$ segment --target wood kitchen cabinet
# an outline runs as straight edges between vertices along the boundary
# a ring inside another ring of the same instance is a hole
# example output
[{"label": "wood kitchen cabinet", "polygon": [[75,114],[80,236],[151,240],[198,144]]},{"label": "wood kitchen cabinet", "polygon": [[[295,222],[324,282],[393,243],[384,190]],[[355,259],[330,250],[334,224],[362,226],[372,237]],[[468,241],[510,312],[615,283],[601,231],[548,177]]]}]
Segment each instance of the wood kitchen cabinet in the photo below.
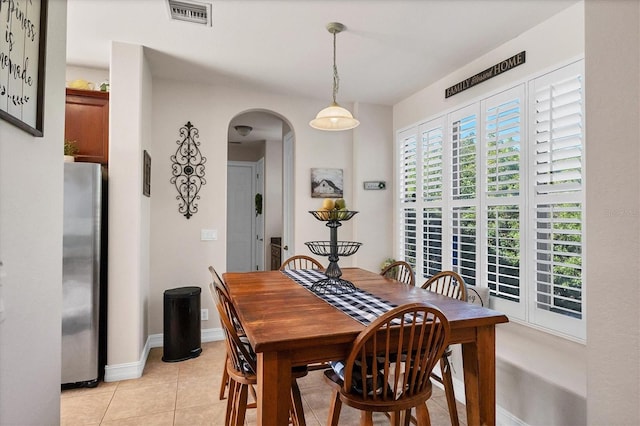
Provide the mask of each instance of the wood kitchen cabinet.
[{"label": "wood kitchen cabinet", "polygon": [[106,165],[108,164],[109,126],[109,92],[92,91],[71,89],[67,88],[66,93],[65,128],[65,139],[75,141],[79,151],[75,156],[76,161],[100,163]]}]

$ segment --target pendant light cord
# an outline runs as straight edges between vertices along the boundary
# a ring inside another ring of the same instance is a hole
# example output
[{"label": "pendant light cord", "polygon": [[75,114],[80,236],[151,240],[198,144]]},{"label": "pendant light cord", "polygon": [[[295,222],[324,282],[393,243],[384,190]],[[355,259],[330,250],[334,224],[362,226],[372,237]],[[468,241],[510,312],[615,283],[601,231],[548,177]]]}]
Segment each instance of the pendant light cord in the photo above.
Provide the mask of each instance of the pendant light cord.
[{"label": "pendant light cord", "polygon": [[333,104],[337,104],[336,99],[337,94],[339,86],[339,79],[338,72],[336,64],[336,33],[334,30],[333,35]]}]

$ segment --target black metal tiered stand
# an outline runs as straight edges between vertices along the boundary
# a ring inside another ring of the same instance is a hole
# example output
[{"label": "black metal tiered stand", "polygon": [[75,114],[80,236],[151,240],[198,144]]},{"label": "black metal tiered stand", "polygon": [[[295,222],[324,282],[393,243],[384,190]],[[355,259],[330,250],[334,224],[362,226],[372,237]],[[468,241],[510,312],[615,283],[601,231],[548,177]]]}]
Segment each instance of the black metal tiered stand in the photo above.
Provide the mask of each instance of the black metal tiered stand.
[{"label": "black metal tiered stand", "polygon": [[358,211],[334,210],[330,211],[309,211],[316,219],[326,222],[326,226],[330,228],[330,241],[311,241],[305,243],[313,254],[321,256],[328,256],[329,264],[325,271],[327,278],[316,282],[312,285],[311,290],[320,294],[342,294],[355,292],[356,288],[351,282],[340,278],[342,273],[338,264],[339,256],[343,257],[353,255],[360,247],[362,243],[349,241],[337,241],[337,228],[341,226],[341,222],[350,220]]}]

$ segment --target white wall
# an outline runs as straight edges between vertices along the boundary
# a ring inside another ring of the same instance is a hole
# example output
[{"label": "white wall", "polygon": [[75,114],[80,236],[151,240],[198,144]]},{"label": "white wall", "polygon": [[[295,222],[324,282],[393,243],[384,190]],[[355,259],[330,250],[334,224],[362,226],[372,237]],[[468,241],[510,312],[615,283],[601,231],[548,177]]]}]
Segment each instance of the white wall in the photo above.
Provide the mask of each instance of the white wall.
[{"label": "white wall", "polygon": [[[393,155],[394,137],[392,131],[392,107],[364,104],[357,104],[354,113],[363,124],[354,130],[353,157],[353,177],[351,189],[354,195],[352,205],[347,208],[360,211],[352,220],[355,240],[364,244],[352,258],[359,267],[373,271],[379,271],[381,263],[388,257],[394,257],[396,253],[392,242],[394,198]],[[363,190],[363,181],[385,181],[387,186],[386,190]]]},{"label": "white wall", "polygon": [[265,149],[266,141],[258,141],[250,144],[237,145],[235,144],[229,144],[228,149],[228,161],[246,161],[253,162],[257,161],[265,156]]},{"label": "white wall", "polygon": [[[563,339],[514,323],[497,326],[496,336],[497,372],[497,401],[500,411],[528,424],[560,425],[569,424],[584,424],[586,417],[587,374],[586,359],[587,352],[584,345]],[[507,87],[510,82],[519,81],[527,76],[549,70],[553,67],[584,56],[584,3],[578,3],[527,32],[497,48],[488,54],[478,58],[432,85],[418,92],[393,107],[393,126],[396,131],[425,121],[453,108],[464,106],[482,96]],[[444,89],[523,50],[526,51],[526,63],[505,73],[449,98],[444,98]],[[457,350],[452,358],[455,378],[462,381],[462,364],[460,354]]]},{"label": "white wall", "polygon": [[[420,122],[457,105],[465,105],[484,93],[492,92],[504,86],[509,81],[521,79],[534,71],[546,69],[570,58],[584,53],[584,16],[580,2],[578,4],[560,13],[494,50],[488,54],[476,59],[470,58],[471,62],[432,85],[416,93],[394,106],[394,129],[400,129]],[[526,49],[526,63],[447,99],[444,98],[445,89],[517,53]]]},{"label": "white wall", "polygon": [[[152,158],[152,178],[154,161],[160,162],[150,144],[152,107],[151,78],[142,46],[113,42],[111,52],[111,64],[109,173],[108,323],[107,365],[105,369],[105,380],[110,381],[141,375],[144,364],[144,351],[148,333],[147,323],[149,284],[149,244],[153,242],[149,226],[150,200],[142,195],[142,167],[143,149],[148,149]],[[134,363],[133,373],[121,366]],[[151,193],[153,197],[155,189],[152,182]]]},{"label": "white wall", "polygon": [[[306,212],[319,208],[321,201],[310,197],[310,169],[317,167],[343,168],[345,181],[345,198],[351,207],[358,209],[353,188],[353,174],[352,141],[355,137],[352,132],[323,132],[309,128],[308,121],[324,106],[324,102],[286,96],[280,96],[243,88],[211,85],[205,86],[166,80],[154,80],[153,120],[154,126],[153,149],[157,159],[153,167],[152,226],[150,318],[150,333],[162,333],[162,295],[165,289],[195,284],[204,288],[203,307],[208,296],[206,286],[209,280],[208,265],[213,265],[221,274],[226,264],[226,169],[228,124],[235,115],[245,110],[267,110],[286,118],[292,126],[295,137],[295,243],[296,252],[309,254],[304,241],[329,239],[329,229]],[[207,184],[201,189],[198,212],[188,220],[177,212],[176,191],[170,183],[170,155],[175,151],[178,129],[190,120],[199,130],[202,154],[207,157],[206,170]],[[199,236],[202,228],[218,230],[218,241],[201,242]],[[363,211],[353,219],[364,223],[377,221],[377,211]],[[352,225],[347,223],[339,229],[339,239],[355,239]],[[217,318],[213,314],[210,320],[202,323],[202,329],[218,327]],[[389,246],[392,242],[381,235],[378,245]],[[386,129],[376,126],[377,131],[387,131],[387,140],[391,138],[390,124]],[[351,258],[343,258],[339,264],[347,266],[354,262]],[[364,122],[362,129],[375,124]]]},{"label": "white wall", "polygon": [[66,29],[66,1],[50,1],[48,13],[45,84],[44,137],[37,138],[0,119],[0,259],[4,264],[5,277],[0,278],[0,293],[4,303],[5,312],[0,317],[0,425],[56,425],[60,418],[62,265],[63,157],[65,84]]},{"label": "white wall", "polygon": [[587,0],[585,9],[586,49],[586,143],[587,271],[588,406],[588,425],[636,425],[640,424],[640,289],[640,145],[639,141],[640,79],[640,4],[636,1],[619,0],[607,2]]}]

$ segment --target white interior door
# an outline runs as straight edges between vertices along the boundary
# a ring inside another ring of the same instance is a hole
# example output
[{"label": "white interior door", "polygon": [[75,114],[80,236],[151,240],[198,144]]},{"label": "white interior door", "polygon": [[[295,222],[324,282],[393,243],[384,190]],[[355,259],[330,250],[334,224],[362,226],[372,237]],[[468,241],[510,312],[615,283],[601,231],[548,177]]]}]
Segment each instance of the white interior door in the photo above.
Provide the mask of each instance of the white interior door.
[{"label": "white interior door", "polygon": [[256,179],[256,170],[255,163],[247,162],[228,162],[227,173],[227,272],[244,272],[256,270],[255,249],[255,227],[255,202],[254,198]]}]

